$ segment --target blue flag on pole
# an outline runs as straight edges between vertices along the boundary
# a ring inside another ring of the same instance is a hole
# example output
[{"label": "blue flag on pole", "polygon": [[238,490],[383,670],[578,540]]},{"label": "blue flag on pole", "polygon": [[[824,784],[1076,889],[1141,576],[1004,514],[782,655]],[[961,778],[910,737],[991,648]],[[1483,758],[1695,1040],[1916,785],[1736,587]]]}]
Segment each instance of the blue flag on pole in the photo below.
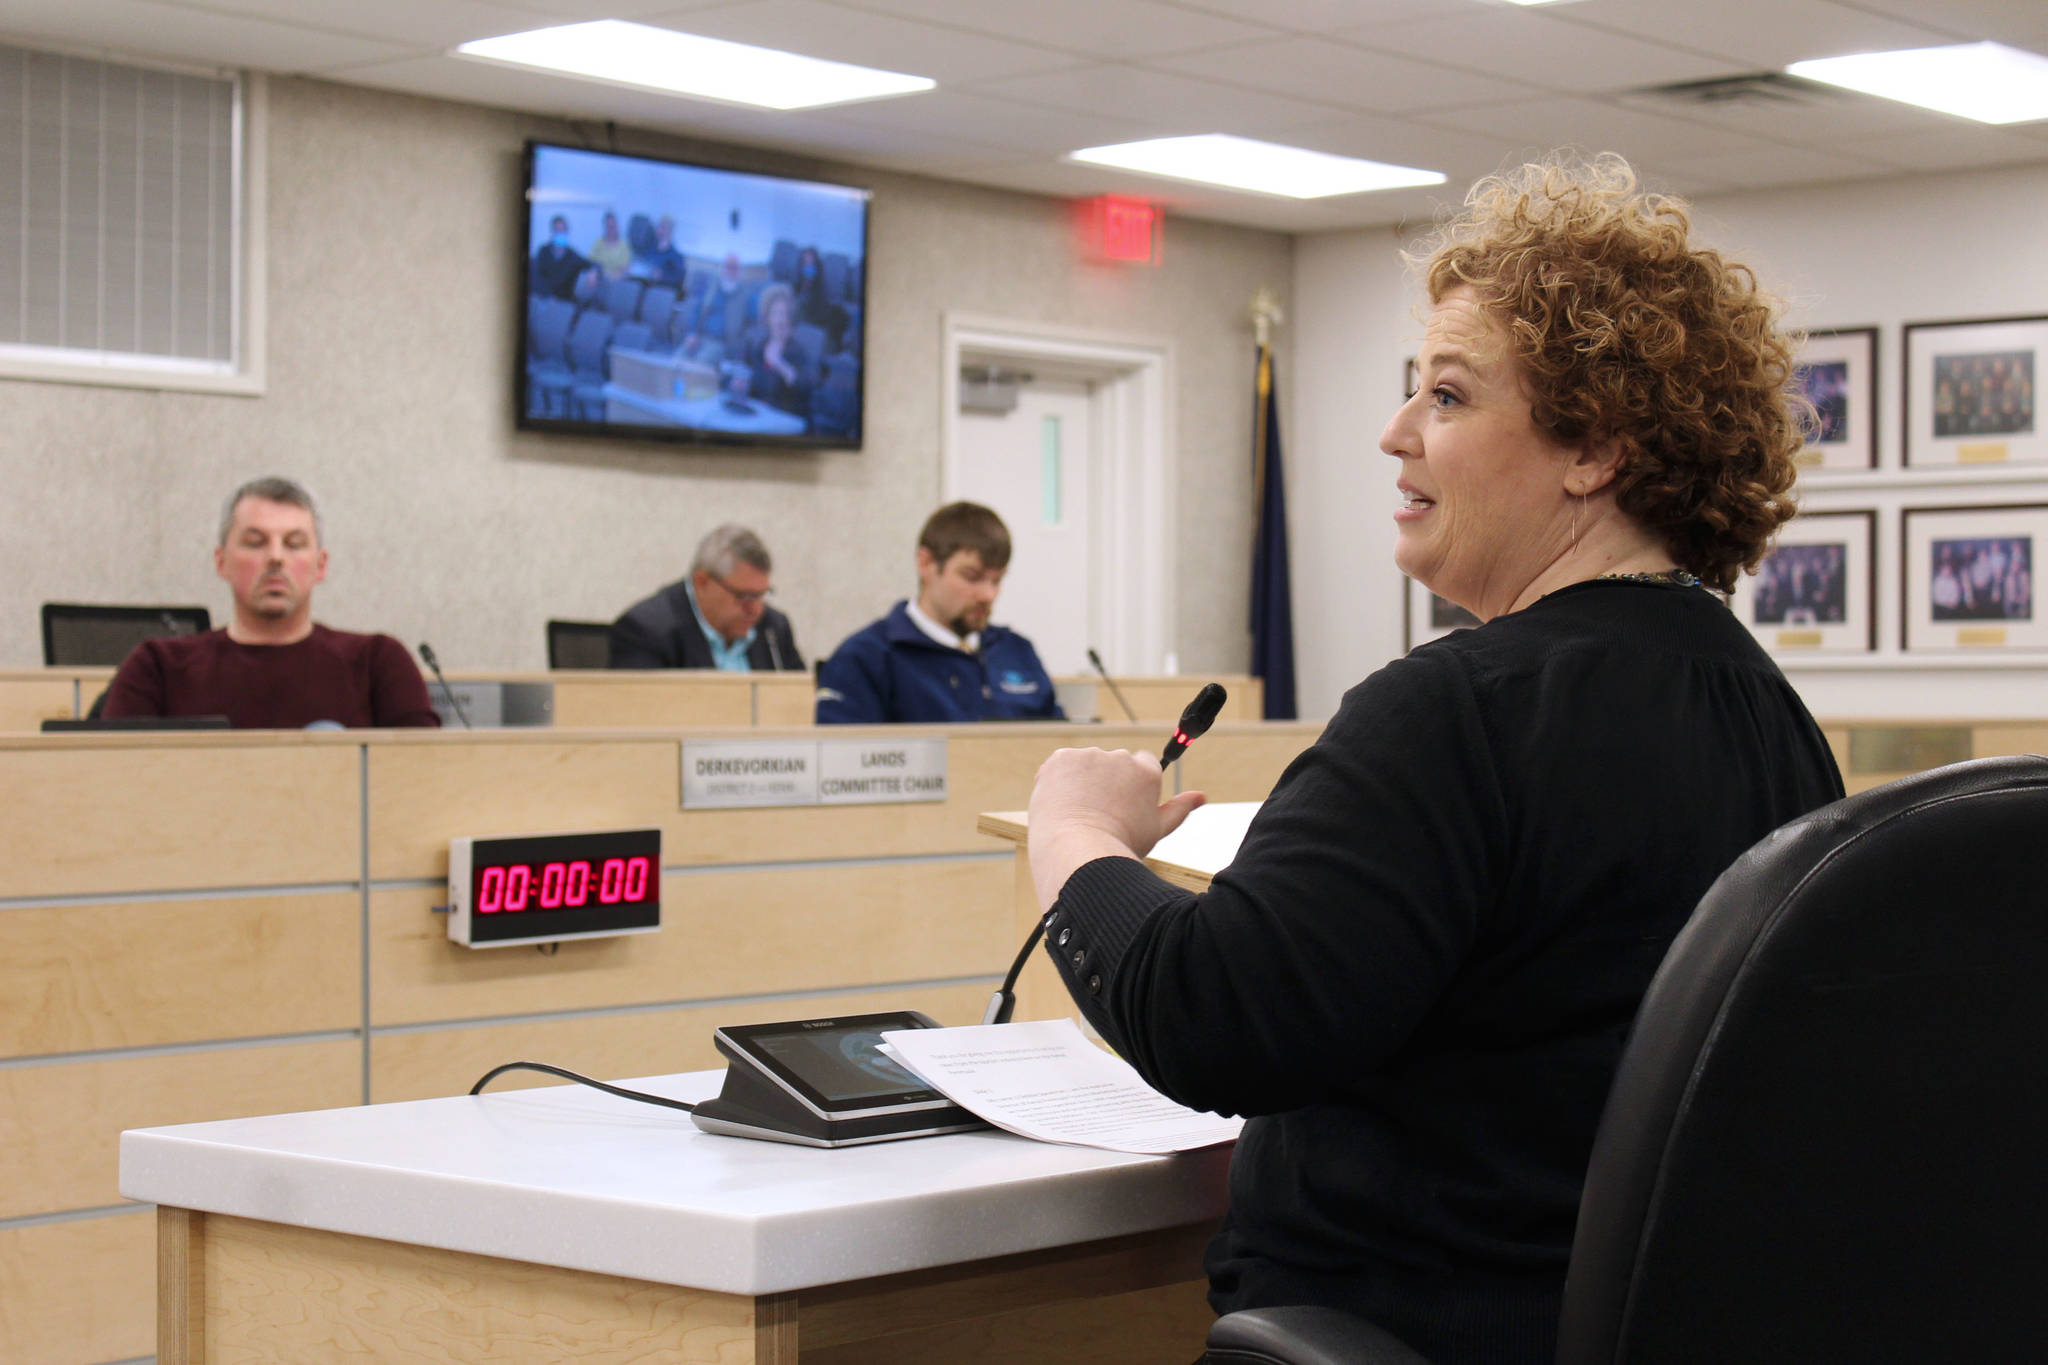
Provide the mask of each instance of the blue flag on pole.
[{"label": "blue flag on pole", "polygon": [[1265,720],[1297,718],[1290,583],[1284,488],[1274,366],[1270,347],[1260,346],[1258,353],[1254,456],[1255,493],[1258,511],[1251,589],[1252,674],[1263,680]]}]

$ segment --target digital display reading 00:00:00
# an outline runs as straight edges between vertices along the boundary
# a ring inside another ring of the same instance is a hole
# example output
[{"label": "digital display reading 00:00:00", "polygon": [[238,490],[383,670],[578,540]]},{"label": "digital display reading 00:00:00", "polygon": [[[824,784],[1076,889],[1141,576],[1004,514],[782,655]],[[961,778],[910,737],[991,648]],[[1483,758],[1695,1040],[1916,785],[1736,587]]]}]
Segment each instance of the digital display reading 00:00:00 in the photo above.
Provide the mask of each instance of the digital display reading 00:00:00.
[{"label": "digital display reading 00:00:00", "polygon": [[581,833],[452,839],[449,846],[449,937],[473,948],[656,931],[661,923],[662,879],[661,837],[658,828]]},{"label": "digital display reading 00:00:00", "polygon": [[644,901],[653,872],[650,858],[639,856],[601,860],[553,861],[535,865],[487,866],[479,871],[475,910],[478,914],[525,911],[530,906],[542,909],[578,908],[590,904],[611,905]]}]

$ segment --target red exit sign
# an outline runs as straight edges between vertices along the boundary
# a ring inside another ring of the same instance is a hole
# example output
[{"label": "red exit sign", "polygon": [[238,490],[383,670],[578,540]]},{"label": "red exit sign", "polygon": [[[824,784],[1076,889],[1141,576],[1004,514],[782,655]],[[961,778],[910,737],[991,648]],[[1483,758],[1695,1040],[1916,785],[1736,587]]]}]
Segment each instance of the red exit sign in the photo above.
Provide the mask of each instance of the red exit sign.
[{"label": "red exit sign", "polygon": [[1163,216],[1161,208],[1144,200],[1106,195],[1082,202],[1079,223],[1083,254],[1095,260],[1158,265],[1161,257]]}]

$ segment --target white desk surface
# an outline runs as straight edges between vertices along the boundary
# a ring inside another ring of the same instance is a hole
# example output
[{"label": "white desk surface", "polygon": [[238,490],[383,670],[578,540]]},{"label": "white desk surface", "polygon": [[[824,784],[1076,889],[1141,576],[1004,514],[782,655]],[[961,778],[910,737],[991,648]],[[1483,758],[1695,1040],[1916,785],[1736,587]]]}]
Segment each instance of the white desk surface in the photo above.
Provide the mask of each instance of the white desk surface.
[{"label": "white desk surface", "polygon": [[[773,1293],[1185,1225],[1221,1216],[1229,1147],[1166,1158],[1037,1143],[993,1130],[828,1150],[704,1134],[682,1113],[620,1099],[580,1086],[564,1086],[127,1131],[121,1138],[120,1192],[138,1201],[735,1294]],[[709,1071],[623,1082],[664,1096],[693,1101],[715,1094],[724,1073]]]}]

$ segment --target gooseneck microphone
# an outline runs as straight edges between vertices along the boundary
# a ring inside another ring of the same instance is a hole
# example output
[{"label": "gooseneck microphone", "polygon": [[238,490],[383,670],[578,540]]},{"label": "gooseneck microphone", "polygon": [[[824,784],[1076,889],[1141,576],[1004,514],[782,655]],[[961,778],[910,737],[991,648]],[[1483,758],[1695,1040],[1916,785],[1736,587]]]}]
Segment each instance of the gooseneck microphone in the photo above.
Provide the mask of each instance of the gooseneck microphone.
[{"label": "gooseneck microphone", "polygon": [[1086,650],[1088,659],[1095,670],[1109,689],[1123,711],[1128,721],[1136,723],[1138,718],[1109,674],[1096,650],[1091,647]]},{"label": "gooseneck microphone", "polygon": [[1162,770],[1176,760],[1194,741],[1210,729],[1227,699],[1227,692],[1219,683],[1208,683],[1182,713],[1176,732],[1162,751],[1161,764]]},{"label": "gooseneck microphone", "polygon": [[458,718],[466,730],[474,728],[468,718],[459,698],[446,679],[430,644],[423,642],[418,645],[418,651],[423,661],[427,664],[442,688]]},{"label": "gooseneck microphone", "polygon": [[[1176,731],[1162,753],[1161,764],[1162,770],[1181,755],[1195,741],[1209,730],[1227,699],[1227,692],[1219,683],[1208,683],[1184,711]],[[1016,983],[1031,953],[1043,938],[1045,926],[1042,916],[1012,963],[1002,984],[992,996],[983,1018],[983,1024],[1009,1023],[1014,1010]]]}]

